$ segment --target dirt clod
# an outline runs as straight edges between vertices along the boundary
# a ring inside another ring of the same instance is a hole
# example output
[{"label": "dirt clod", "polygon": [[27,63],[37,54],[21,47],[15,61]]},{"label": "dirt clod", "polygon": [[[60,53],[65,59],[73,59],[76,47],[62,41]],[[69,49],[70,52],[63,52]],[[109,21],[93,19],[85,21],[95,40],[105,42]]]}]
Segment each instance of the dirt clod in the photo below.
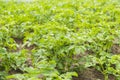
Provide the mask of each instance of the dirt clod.
[{"label": "dirt clod", "polygon": [[113,54],[120,54],[120,46],[118,44],[114,44],[111,49]]}]

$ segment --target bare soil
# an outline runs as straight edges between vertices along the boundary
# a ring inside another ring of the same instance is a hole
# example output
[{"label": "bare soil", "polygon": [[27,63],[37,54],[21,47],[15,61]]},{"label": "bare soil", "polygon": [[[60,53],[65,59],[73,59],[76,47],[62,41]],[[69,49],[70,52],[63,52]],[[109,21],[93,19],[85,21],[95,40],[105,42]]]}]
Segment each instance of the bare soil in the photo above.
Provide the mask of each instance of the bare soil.
[{"label": "bare soil", "polygon": [[[104,77],[101,72],[100,72],[93,68],[89,68],[83,71],[84,72],[79,72],[79,73],[78,77],[73,77],[73,80],[104,80]],[[109,76],[109,80],[116,80],[115,77],[116,76],[110,75]]]}]

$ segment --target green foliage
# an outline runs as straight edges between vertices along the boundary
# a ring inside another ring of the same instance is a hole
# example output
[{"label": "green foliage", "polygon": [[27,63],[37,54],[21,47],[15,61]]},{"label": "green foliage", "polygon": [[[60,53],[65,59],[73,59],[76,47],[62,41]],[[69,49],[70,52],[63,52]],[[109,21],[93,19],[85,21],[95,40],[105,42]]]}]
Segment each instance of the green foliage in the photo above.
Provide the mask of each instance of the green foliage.
[{"label": "green foliage", "polygon": [[[10,0],[6,1],[2,0],[0,2],[0,80],[12,79],[23,80],[72,80],[72,76],[77,76],[77,72],[78,72],[88,67],[93,67],[100,71],[104,76],[106,80],[108,80],[109,73],[113,75],[119,80],[120,78],[120,73],[119,68],[120,70],[119,55],[112,50],[114,45],[120,45],[120,18],[119,20],[120,14],[120,7],[119,0],[80,0],[33,0],[29,1],[21,0]],[[118,50],[118,54],[120,53]]]}]

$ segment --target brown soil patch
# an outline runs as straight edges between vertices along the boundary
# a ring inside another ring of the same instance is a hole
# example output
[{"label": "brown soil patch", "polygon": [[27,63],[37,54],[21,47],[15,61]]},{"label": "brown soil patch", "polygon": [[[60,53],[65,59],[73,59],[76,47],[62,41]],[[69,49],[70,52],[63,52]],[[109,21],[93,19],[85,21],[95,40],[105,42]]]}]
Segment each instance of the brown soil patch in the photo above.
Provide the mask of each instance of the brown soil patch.
[{"label": "brown soil patch", "polygon": [[92,68],[89,68],[84,71],[79,73],[79,76],[75,78],[72,79],[75,80],[98,80],[96,79],[105,80],[103,79],[104,77],[101,73],[96,70]]},{"label": "brown soil patch", "polygon": [[120,54],[120,46],[118,44],[114,44],[111,49],[113,54]]},{"label": "brown soil patch", "polygon": [[9,71],[9,74],[14,74],[21,73],[22,74],[24,72],[18,69],[17,70],[13,70],[13,69]]},{"label": "brown soil patch", "polygon": [[[93,68],[89,68],[83,71],[84,72],[79,72],[78,77],[74,77],[73,80],[104,80],[104,77],[102,73],[97,70]],[[109,80],[116,80],[114,76],[113,75],[109,75]]]},{"label": "brown soil patch", "polygon": [[15,41],[18,46],[17,46],[15,50],[14,49],[9,51],[10,52],[18,52],[22,50],[23,49],[25,49],[29,51],[29,52],[37,46],[33,45],[27,46],[27,44],[23,45],[24,43],[23,44],[23,39],[14,38]]}]

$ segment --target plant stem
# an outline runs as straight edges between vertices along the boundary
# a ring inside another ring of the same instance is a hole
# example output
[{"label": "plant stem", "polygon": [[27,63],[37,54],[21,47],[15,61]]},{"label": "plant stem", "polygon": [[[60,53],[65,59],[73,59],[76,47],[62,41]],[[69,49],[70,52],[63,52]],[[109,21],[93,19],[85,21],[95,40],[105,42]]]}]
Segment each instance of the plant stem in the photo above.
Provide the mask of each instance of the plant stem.
[{"label": "plant stem", "polygon": [[104,76],[105,80],[108,80],[108,74],[104,74]]}]

